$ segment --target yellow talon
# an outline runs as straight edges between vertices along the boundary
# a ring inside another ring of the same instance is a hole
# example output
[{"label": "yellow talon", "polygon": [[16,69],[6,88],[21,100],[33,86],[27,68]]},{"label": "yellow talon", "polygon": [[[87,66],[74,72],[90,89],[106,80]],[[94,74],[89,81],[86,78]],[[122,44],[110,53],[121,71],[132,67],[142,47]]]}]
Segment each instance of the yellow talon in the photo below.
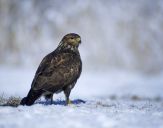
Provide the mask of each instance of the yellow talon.
[{"label": "yellow talon", "polygon": [[68,103],[69,105],[72,104],[71,100],[69,100]]}]

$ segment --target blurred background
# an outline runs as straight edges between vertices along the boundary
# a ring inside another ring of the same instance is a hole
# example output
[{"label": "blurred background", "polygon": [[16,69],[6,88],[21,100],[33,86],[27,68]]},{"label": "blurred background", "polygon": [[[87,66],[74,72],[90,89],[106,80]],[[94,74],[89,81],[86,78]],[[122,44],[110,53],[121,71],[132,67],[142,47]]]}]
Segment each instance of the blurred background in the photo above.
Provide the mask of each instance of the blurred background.
[{"label": "blurred background", "polygon": [[[71,0],[67,1],[63,0],[0,0],[0,66],[1,76],[3,76],[6,71],[5,69],[11,68],[15,69],[24,68],[28,70],[33,69],[32,75],[29,83],[28,88],[33,77],[35,71],[43,57],[47,54],[55,49],[64,35],[71,32],[80,34],[82,40],[82,44],[79,49],[83,60],[83,72],[85,73],[98,71],[106,74],[111,71],[116,70],[118,74],[120,71],[134,73],[138,74],[139,77],[144,76],[149,76],[153,79],[161,74],[163,70],[163,1],[161,0],[122,0],[84,0]],[[124,76],[130,79],[129,74]],[[161,83],[159,87],[162,87],[161,78],[159,79]],[[6,82],[2,81],[1,85]],[[142,81],[146,79],[141,78]],[[115,76],[115,82],[117,77]],[[87,83],[86,79],[85,83]],[[155,80],[155,82],[159,80]]]},{"label": "blurred background", "polygon": [[160,73],[163,69],[163,1],[159,0],[155,1],[151,0],[139,0],[135,1],[127,0],[122,1],[120,0],[97,0],[93,1],[89,0],[84,1],[80,0],[69,0],[71,1],[57,0],[0,0],[0,65],[19,66],[33,66],[37,67],[43,57],[44,56],[55,49],[63,36],[68,33],[72,32],[77,33],[82,36],[82,44],[80,49],[84,64],[86,68],[94,70],[113,69],[117,68],[127,70],[137,71],[145,73]]}]

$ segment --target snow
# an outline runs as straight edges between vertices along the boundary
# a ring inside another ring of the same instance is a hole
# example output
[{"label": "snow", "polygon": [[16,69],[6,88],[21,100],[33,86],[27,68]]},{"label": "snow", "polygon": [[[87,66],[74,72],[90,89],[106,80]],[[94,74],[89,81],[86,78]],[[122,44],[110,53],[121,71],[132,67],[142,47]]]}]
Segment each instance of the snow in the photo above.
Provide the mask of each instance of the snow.
[{"label": "snow", "polygon": [[[55,128],[59,127],[66,128],[88,128],[92,127],[97,128],[131,128],[129,127],[138,128],[142,128],[146,127],[151,128],[163,128],[163,92],[162,94],[163,86],[163,79],[162,81],[163,74],[151,76],[129,72],[120,71],[92,72],[88,72],[88,73],[84,71],[76,85],[71,94],[72,104],[68,106],[64,106],[64,96],[62,93],[54,96],[54,101],[52,105],[49,105],[43,98],[34,105],[30,107],[26,106],[10,107],[0,107],[0,128],[28,128],[32,127],[39,128]],[[24,97],[27,93],[30,87],[34,74],[35,73],[33,69],[15,68],[14,69],[6,67],[0,67],[0,88],[1,86],[0,94],[4,93],[4,95],[9,96],[19,96]]]}]

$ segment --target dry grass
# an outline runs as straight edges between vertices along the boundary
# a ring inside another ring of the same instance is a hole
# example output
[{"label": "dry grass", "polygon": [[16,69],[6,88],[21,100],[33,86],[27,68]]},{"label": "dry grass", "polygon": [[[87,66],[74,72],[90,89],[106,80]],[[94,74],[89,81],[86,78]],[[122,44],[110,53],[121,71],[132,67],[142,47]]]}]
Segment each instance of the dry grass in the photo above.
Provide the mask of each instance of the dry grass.
[{"label": "dry grass", "polygon": [[19,97],[12,96],[8,98],[4,96],[4,95],[3,93],[0,97],[0,106],[7,106],[16,107],[20,104],[21,98]]}]

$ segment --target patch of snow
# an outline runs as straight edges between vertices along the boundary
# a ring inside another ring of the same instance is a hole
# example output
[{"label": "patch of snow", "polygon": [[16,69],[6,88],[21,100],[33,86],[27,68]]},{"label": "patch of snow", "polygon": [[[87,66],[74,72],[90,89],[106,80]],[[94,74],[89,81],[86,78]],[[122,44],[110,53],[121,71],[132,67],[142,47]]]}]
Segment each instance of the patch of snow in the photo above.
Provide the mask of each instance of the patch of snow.
[{"label": "patch of snow", "polygon": [[[30,107],[26,106],[10,107],[0,107],[0,128],[27,128],[31,127],[40,128],[46,127],[47,128],[57,127],[68,128],[88,128],[92,127],[97,128],[107,128],[111,127],[122,128],[122,127],[129,128],[131,127],[136,128],[142,128],[146,127],[150,128],[163,127],[163,121],[162,123],[163,115],[163,95],[161,91],[163,90],[163,85],[162,74],[155,76],[145,76],[140,74],[136,74],[118,71],[110,72],[97,73],[89,72],[87,73],[83,72],[81,77],[77,83],[70,96],[74,104],[67,106],[64,105],[64,94],[58,94],[54,96],[54,101],[52,105],[47,104],[44,100],[39,101],[34,105]],[[22,69],[0,68],[0,69],[0,88],[1,86],[0,94],[4,93],[4,95],[9,96],[14,95],[24,97],[27,93],[29,91],[30,85],[34,76],[34,70]],[[154,99],[157,97],[161,98],[157,100]]]}]

